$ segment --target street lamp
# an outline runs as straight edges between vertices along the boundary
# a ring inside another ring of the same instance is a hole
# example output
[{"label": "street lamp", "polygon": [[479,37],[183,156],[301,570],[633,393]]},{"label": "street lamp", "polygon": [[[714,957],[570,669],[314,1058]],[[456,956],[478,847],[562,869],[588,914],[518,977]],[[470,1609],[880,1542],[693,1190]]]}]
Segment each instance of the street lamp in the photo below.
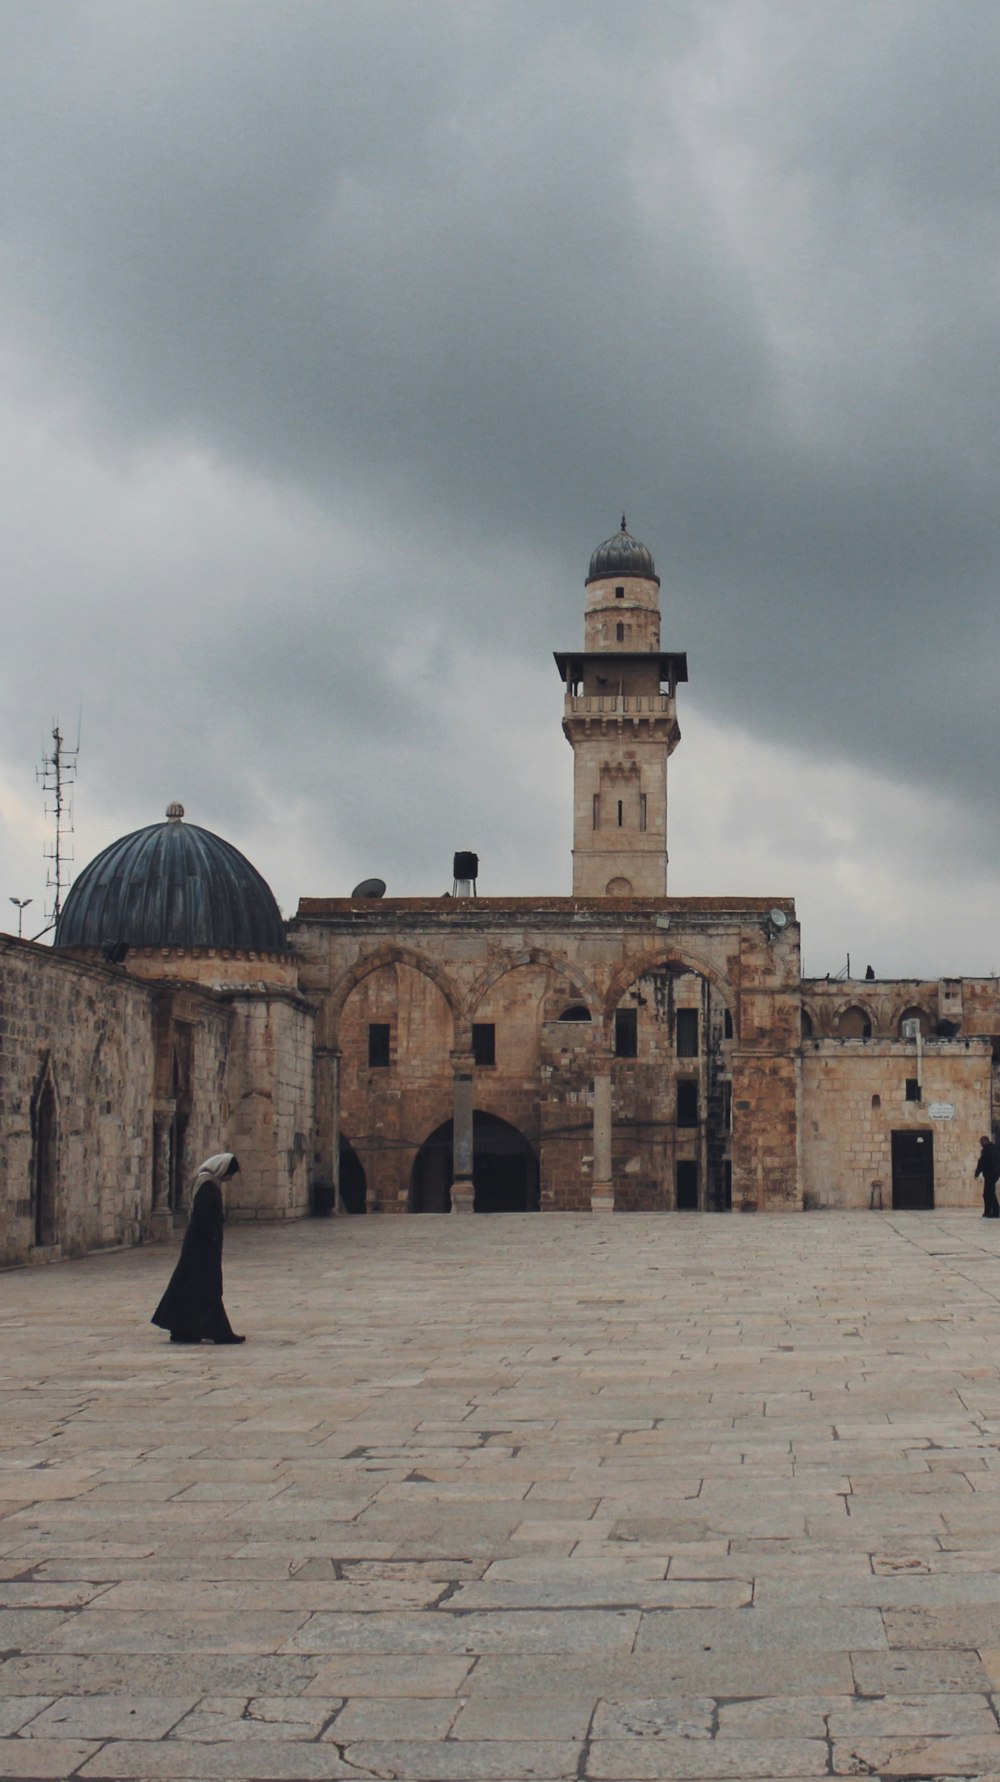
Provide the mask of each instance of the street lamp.
[{"label": "street lamp", "polygon": [[12,896],[8,900],[18,908],[18,938],[22,938],[23,916],[23,910],[32,903],[33,899],[30,898],[22,899]]}]

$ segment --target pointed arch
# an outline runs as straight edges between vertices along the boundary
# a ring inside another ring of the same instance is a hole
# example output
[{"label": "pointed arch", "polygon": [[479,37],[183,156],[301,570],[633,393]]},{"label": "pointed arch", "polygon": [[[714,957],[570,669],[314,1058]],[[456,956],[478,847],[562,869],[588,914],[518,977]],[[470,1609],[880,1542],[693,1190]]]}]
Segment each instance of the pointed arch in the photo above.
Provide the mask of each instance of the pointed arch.
[{"label": "pointed arch", "polygon": [[31,1156],[31,1211],[34,1246],[51,1247],[58,1243],[59,1126],[57,1093],[50,1052],[46,1051],[31,1095],[30,1116],[32,1145]]},{"label": "pointed arch", "polygon": [[736,1000],[731,983],[707,962],[688,952],[675,946],[666,951],[652,952],[643,959],[626,964],[613,978],[603,1003],[602,1018],[606,1029],[610,1030],[615,1012],[628,989],[642,978],[656,971],[690,972],[704,979],[714,987],[732,1018],[734,1034],[738,1038],[738,1027],[736,1021]]},{"label": "pointed arch", "polygon": [[855,1001],[848,1001],[838,1009],[835,1016],[835,1037],[846,1039],[866,1039],[871,1037],[874,1031],[871,1011]]},{"label": "pointed arch", "polygon": [[471,988],[466,999],[467,1018],[473,1018],[480,1004],[494,985],[511,972],[526,966],[535,965],[551,969],[575,990],[578,1001],[585,1005],[593,1016],[599,1017],[601,1012],[601,997],[592,980],[565,956],[557,955],[544,948],[529,948],[519,953],[501,958],[483,972]]},{"label": "pointed arch", "polygon": [[386,945],[364,955],[335,980],[324,1003],[325,1031],[323,1043],[335,1045],[341,1015],[348,997],[368,977],[380,970],[393,965],[404,965],[428,978],[441,993],[448,1005],[456,1026],[462,1015],[462,998],[456,986],[434,961],[414,949],[397,945]]},{"label": "pointed arch", "polygon": [[903,1003],[890,1019],[889,1031],[892,1037],[903,1038],[903,1022],[914,1019],[919,1020],[922,1038],[926,1040],[934,1036],[934,1020],[925,1007],[916,1002],[911,1001]]}]

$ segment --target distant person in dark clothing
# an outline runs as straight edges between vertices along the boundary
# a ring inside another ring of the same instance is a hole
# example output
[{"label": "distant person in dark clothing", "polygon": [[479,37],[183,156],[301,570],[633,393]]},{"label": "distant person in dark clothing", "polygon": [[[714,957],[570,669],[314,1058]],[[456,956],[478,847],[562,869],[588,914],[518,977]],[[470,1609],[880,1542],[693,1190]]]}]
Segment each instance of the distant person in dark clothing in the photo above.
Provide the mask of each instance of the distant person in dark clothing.
[{"label": "distant person in dark clothing", "polygon": [[223,1184],[240,1170],[236,1156],[228,1152],[215,1155],[204,1163],[195,1176],[190,1217],[178,1262],[165,1292],[150,1321],[169,1331],[172,1343],[198,1343],[205,1339],[218,1344],[242,1344],[246,1338],[233,1332],[223,1302],[222,1250],[225,1213]]},{"label": "distant person in dark clothing", "polygon": [[1000,1177],[1000,1148],[986,1135],[980,1138],[981,1150],[974,1177],[982,1177],[984,1210],[983,1217],[990,1218],[1000,1218],[1000,1207],[996,1193],[997,1182]]}]

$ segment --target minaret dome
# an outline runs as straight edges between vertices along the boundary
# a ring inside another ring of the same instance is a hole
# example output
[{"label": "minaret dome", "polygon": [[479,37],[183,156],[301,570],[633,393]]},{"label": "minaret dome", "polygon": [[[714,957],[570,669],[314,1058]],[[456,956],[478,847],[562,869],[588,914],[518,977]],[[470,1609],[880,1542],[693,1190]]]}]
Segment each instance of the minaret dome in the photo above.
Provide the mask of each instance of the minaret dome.
[{"label": "minaret dome", "polygon": [[641,577],[659,583],[651,552],[630,533],[623,513],[620,530],[599,545],[592,554],[586,584],[618,576]]}]

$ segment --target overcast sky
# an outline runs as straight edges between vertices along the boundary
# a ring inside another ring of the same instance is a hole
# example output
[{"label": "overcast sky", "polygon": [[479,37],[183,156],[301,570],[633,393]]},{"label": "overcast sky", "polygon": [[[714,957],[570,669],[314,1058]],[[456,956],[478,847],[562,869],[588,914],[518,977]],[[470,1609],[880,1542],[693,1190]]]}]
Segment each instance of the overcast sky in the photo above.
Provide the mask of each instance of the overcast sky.
[{"label": "overcast sky", "polygon": [[552,650],[579,647],[588,555],[626,513],[661,574],[664,648],[687,650],[691,680],[678,699],[683,740],[671,763],[670,890],[677,895],[795,895],[806,970],[930,976],[1000,972],[1000,598],[1000,106],[1000,6],[989,0],[185,0],[0,0],[3,647],[0,657],[0,898],[32,897],[24,932],[43,926],[47,824],[35,776],[54,718],[80,747],[75,809],[77,868],[120,834],[161,819],[170,799],[250,855],[290,914],[300,895],[342,895],[374,873],[398,896],[450,889],[453,850],[478,850],[483,894],[567,893],[571,886],[571,765]]}]

